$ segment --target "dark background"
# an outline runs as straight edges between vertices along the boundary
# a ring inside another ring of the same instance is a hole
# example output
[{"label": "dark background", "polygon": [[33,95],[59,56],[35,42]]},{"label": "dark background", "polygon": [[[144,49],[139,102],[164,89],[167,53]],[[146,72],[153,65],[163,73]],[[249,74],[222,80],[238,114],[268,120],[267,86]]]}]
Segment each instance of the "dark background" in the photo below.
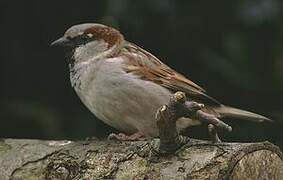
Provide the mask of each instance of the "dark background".
[{"label": "dark background", "polygon": [[[283,88],[283,2],[278,0],[232,1],[223,0],[215,1],[201,1],[185,0],[181,1],[159,0],[138,1],[124,0],[106,0],[72,1],[68,0],[48,1],[31,0],[27,1],[14,1],[2,0],[0,4],[1,62],[1,86],[0,137],[55,139],[82,139],[89,136],[95,136],[104,137],[112,130],[94,117],[82,104],[71,87],[69,81],[68,67],[63,52],[49,48],[49,43],[61,36],[67,28],[72,25],[84,22],[99,22],[116,27],[124,34],[127,40],[134,42],[148,50],[178,71],[182,73],[206,89],[210,95],[224,103],[263,114],[273,119],[275,123],[259,124],[232,119],[226,121],[234,127],[232,134],[224,133],[224,140],[233,141],[255,141],[268,140],[283,147],[283,100],[282,96]],[[205,138],[207,134],[205,129],[194,128],[188,132],[192,137]]]}]

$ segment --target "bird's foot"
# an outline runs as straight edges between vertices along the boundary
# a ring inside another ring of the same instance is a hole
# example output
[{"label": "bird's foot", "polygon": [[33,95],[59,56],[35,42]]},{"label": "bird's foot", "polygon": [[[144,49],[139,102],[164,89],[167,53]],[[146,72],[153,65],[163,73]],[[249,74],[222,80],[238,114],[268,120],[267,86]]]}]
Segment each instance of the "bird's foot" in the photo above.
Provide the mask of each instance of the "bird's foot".
[{"label": "bird's foot", "polygon": [[141,141],[145,140],[145,136],[144,133],[143,133],[139,131],[135,133],[130,135],[127,135],[123,133],[117,133],[119,134],[113,133],[109,134],[108,139],[111,140],[126,141]]}]

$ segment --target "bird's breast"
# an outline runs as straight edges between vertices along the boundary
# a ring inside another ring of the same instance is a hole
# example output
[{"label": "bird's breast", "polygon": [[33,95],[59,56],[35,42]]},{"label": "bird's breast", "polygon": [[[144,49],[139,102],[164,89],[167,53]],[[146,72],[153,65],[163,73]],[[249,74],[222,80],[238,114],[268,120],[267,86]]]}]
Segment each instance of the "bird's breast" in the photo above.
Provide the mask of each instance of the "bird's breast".
[{"label": "bird's breast", "polygon": [[[96,70],[87,70],[82,74],[78,76],[81,82],[80,88],[74,88],[82,101],[88,108],[92,112],[100,119],[109,125],[122,131],[129,133],[133,133],[137,131],[142,131],[150,136],[156,136],[158,133],[154,118],[156,110],[162,105],[168,102],[171,94],[168,90],[161,86],[150,81],[146,81],[139,78],[132,74],[125,73],[121,66],[112,63],[117,63],[112,59],[99,65],[99,68],[90,68]],[[76,75],[72,78],[75,79]]]}]

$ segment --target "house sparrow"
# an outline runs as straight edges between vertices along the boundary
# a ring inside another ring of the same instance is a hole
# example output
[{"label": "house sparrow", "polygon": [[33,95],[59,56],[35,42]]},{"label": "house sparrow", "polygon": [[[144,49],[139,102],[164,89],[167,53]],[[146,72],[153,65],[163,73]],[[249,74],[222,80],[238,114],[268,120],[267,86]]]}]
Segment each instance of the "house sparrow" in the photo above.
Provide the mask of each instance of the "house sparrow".
[{"label": "house sparrow", "polygon": [[[207,95],[205,90],[184,76],[163,63],[156,57],[147,51],[136,45],[125,40],[123,35],[117,29],[100,24],[88,23],[73,26],[66,31],[63,37],[53,42],[51,46],[63,46],[67,48],[70,72],[70,76],[71,84],[82,101],[92,113],[105,123],[127,134],[133,134],[132,137],[154,137],[158,136],[158,130],[155,120],[155,112],[161,106],[167,103],[174,92],[179,91],[185,92],[187,97],[191,100],[205,104],[204,111],[214,115],[218,118],[231,117],[250,120],[260,122],[269,120],[268,118],[254,113],[223,105],[213,98]],[[199,125],[200,121],[198,119],[180,118],[177,122],[177,129],[181,130],[190,126]]]}]

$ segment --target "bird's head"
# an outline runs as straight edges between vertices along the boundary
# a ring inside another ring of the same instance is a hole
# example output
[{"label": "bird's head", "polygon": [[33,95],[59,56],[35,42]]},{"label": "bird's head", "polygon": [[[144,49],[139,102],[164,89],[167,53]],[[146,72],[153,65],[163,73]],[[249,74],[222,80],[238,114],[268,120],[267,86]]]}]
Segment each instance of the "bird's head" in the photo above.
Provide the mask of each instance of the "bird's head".
[{"label": "bird's head", "polygon": [[124,39],[122,34],[117,30],[111,27],[106,26],[101,24],[91,23],[86,23],[84,24],[74,25],[67,30],[62,37],[58,39],[51,43],[51,46],[64,47],[69,51],[71,51],[74,59],[76,62],[86,61],[91,58],[93,59],[103,57],[110,54],[115,52],[116,50],[120,48],[123,43]]}]

